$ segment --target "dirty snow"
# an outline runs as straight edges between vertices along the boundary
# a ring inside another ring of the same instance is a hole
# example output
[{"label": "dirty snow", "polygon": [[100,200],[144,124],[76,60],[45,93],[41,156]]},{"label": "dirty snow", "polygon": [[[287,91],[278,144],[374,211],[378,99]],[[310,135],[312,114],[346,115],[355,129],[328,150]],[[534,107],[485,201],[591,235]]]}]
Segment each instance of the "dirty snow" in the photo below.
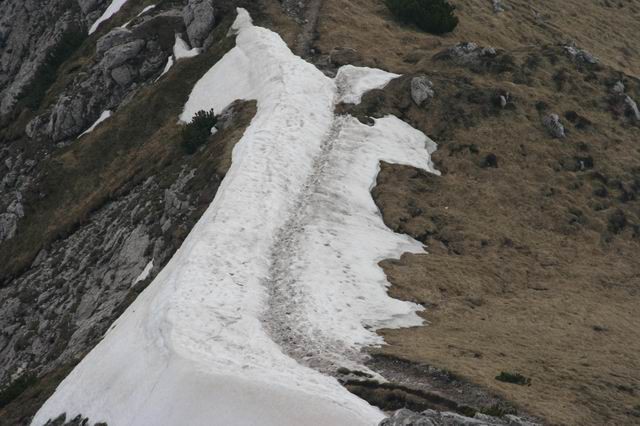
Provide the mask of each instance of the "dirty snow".
[{"label": "dirty snow", "polygon": [[97,29],[101,23],[107,20],[117,13],[120,9],[126,2],[128,0],[113,0],[102,15],[94,22],[90,28],[89,35],[93,34]]},{"label": "dirty snow", "polygon": [[110,110],[106,110],[101,113],[101,114],[99,118],[87,129],[76,138],[79,138],[86,134],[91,132],[101,123],[111,117],[112,113]]},{"label": "dirty snow", "polygon": [[377,262],[407,251],[422,252],[421,244],[386,228],[370,194],[381,160],[412,165],[435,173],[429,155],[436,145],[423,134],[395,117],[384,117],[368,127],[349,116],[334,116],[335,104],[345,99],[355,101],[367,90],[383,86],[396,76],[376,70],[347,68],[332,81],[312,65],[293,55],[276,33],[253,25],[247,12],[240,8],[233,29],[237,34],[236,45],[195,86],[180,118],[187,123],[199,109],[221,111],[236,99],[257,99],[258,112],[234,149],[232,165],[213,201],[175,255],[149,286],[114,324],[101,343],[72,371],[38,413],[32,424],[39,425],[65,411],[69,418],[81,413],[93,422],[104,421],[113,426],[134,424],[245,425],[374,425],[384,414],[349,392],[329,375],[341,366],[360,367],[362,346],[383,343],[374,330],[380,327],[401,327],[421,324],[418,305],[389,298],[386,292],[388,284]]}]

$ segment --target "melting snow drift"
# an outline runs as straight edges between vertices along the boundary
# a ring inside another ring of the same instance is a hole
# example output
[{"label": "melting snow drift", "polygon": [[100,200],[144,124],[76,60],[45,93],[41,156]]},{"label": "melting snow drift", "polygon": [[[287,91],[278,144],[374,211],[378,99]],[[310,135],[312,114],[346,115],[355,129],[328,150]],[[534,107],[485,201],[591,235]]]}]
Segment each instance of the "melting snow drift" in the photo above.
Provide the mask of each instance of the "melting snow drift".
[{"label": "melting snow drift", "polygon": [[91,132],[101,123],[111,117],[112,113],[110,110],[106,110],[101,113],[101,114],[99,118],[87,129],[83,132],[76,138],[78,138],[82,137],[82,136]]},{"label": "melting snow drift", "polygon": [[236,45],[195,86],[180,119],[188,122],[199,109],[221,111],[235,99],[257,99],[257,114],[234,149],[232,165],[215,198],[173,258],[95,347],[61,384],[32,422],[38,426],[66,411],[68,419],[78,414],[113,425],[374,425],[384,414],[344,389],[330,374],[341,366],[358,366],[362,346],[384,343],[374,330],[379,328],[420,325],[419,306],[388,297],[385,273],[376,265],[380,260],[422,250],[420,243],[386,229],[370,194],[381,160],[416,166],[435,173],[429,158],[436,145],[423,134],[395,117],[385,117],[369,127],[348,116],[334,116],[337,101],[358,102],[364,91],[383,86],[396,75],[366,68],[343,67],[334,81],[291,52],[276,33],[253,25],[247,12],[241,8],[232,29],[237,33]]}]

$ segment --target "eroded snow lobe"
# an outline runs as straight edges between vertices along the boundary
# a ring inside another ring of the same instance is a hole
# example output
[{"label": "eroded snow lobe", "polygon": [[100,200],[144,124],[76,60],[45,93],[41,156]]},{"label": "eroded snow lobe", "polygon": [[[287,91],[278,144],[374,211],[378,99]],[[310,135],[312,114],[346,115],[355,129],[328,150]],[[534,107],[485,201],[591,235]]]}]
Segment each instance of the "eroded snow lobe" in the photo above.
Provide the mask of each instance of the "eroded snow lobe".
[{"label": "eroded snow lobe", "polygon": [[68,418],[81,413],[93,422],[106,421],[110,426],[129,425],[376,425],[383,413],[347,391],[329,374],[339,367],[358,365],[362,346],[383,343],[375,328],[420,325],[419,306],[390,298],[386,292],[388,284],[377,262],[407,251],[421,252],[420,243],[386,229],[370,194],[381,160],[411,165],[434,172],[429,155],[436,146],[426,136],[395,117],[381,118],[370,128],[351,117],[333,115],[337,101],[360,98],[364,91],[383,86],[396,76],[376,70],[348,68],[336,82],[323,75],[318,69],[293,54],[275,32],[253,26],[247,12],[241,9],[232,29],[237,33],[236,45],[196,83],[180,119],[187,123],[199,109],[221,111],[236,99],[257,100],[257,113],[233,152],[233,163],[214,200],[169,263],[117,321],[104,338],[67,377],[34,418],[37,426],[65,411]]}]

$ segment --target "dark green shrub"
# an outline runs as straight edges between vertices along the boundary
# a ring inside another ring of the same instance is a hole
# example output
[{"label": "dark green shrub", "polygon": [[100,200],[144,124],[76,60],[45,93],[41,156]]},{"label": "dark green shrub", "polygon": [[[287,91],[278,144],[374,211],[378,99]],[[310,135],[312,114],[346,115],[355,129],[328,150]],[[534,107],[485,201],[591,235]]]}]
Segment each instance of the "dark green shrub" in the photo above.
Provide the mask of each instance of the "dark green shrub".
[{"label": "dark green shrub", "polygon": [[508,383],[511,383],[519,385],[531,385],[531,379],[526,377],[521,374],[517,373],[506,372],[502,372],[497,376],[495,378],[496,380]]},{"label": "dark green shrub", "polygon": [[182,133],[182,146],[188,154],[192,154],[196,152],[198,148],[206,143],[211,134],[211,130],[215,125],[217,121],[213,109],[209,111],[200,110],[196,113],[191,122],[184,126]]},{"label": "dark green shrub", "polygon": [[458,23],[458,18],[454,15],[455,6],[449,4],[447,0],[385,0],[386,5],[395,16],[404,23],[409,24],[413,24],[422,30],[434,34],[442,34],[453,31]]}]

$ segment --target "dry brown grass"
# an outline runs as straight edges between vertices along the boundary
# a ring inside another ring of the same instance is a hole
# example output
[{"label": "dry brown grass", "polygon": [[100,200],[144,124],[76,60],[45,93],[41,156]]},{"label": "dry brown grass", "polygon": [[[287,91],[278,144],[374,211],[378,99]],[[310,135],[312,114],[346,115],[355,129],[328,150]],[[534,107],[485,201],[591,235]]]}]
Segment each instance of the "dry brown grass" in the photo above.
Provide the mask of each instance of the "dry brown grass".
[{"label": "dry brown grass", "polygon": [[[398,26],[378,0],[326,0],[321,19],[318,46],[324,53],[339,45],[356,48],[364,57],[364,63],[403,73],[426,73],[434,82],[438,97],[427,108],[417,109],[409,99],[408,78],[391,83],[386,90],[366,96],[361,107],[344,109],[359,116],[395,114],[435,138],[440,146],[434,157],[443,177],[429,176],[401,166],[383,165],[374,195],[388,226],[425,241],[430,254],[408,255],[382,263],[392,285],[391,295],[425,304],[426,327],[381,332],[389,344],[379,350],[384,354],[447,369],[514,401],[518,406],[555,424],[586,425],[630,425],[639,423],[640,363],[640,267],[637,262],[640,240],[631,225],[615,236],[609,228],[608,217],[617,209],[624,210],[631,224],[640,224],[640,204],[637,197],[628,201],[623,193],[640,175],[640,129],[608,110],[608,83],[624,77],[631,96],[640,97],[636,76],[639,71],[636,25],[640,3],[620,1],[621,7],[605,7],[605,2],[541,1],[534,4],[547,23],[541,24],[532,15],[530,2],[511,0],[514,10],[495,16],[488,1],[456,1],[461,24],[452,34],[439,38]],[[463,39],[507,50],[515,65],[501,72],[475,71],[432,59],[433,54]],[[551,139],[541,126],[542,113],[555,112],[561,115],[572,110],[594,123],[580,130],[563,118],[570,135],[564,140]],[[580,69],[557,48],[545,47],[570,39],[600,57],[603,67]],[[532,379],[532,386],[520,386],[494,380],[501,371],[518,372]],[[507,90],[514,99],[515,110],[492,107],[491,98]],[[575,170],[569,165],[572,157],[592,156],[594,170]],[[482,161],[489,152],[498,156],[498,168],[482,168]],[[565,85],[560,89],[554,76],[566,72]],[[540,65],[528,67],[527,59],[537,57]],[[535,107],[540,100],[549,106],[541,113]],[[593,194],[601,187],[608,188],[605,197]]]},{"label": "dry brown grass", "polygon": [[442,37],[429,35],[408,27],[402,27],[393,18],[381,0],[324,0],[318,29],[319,37],[317,44],[321,51],[326,52],[337,46],[353,47],[363,54],[368,63],[403,73],[408,68],[403,61],[404,56],[411,52],[432,52],[440,46],[453,44],[460,41],[473,41],[483,45],[512,50],[534,45],[553,44],[574,40],[577,44],[590,50],[606,64],[615,67],[628,74],[640,75],[640,52],[637,41],[638,21],[640,17],[640,3],[636,1],[590,1],[570,0],[561,2],[554,0],[511,0],[504,2],[512,8],[499,15],[493,14],[490,0],[455,0],[460,23],[454,32]]}]

